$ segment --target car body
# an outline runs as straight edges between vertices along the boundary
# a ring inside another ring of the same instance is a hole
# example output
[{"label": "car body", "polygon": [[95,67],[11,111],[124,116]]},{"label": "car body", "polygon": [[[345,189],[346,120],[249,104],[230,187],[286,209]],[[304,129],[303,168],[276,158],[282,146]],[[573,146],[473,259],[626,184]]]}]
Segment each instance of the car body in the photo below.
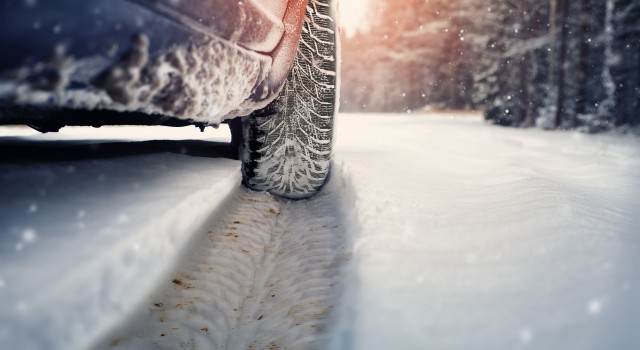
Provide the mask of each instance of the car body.
[{"label": "car body", "polygon": [[[0,69],[3,78],[0,82],[0,124],[29,124],[43,131],[54,131],[65,125],[134,124],[215,125],[265,106],[276,97],[292,65],[300,35],[306,1],[254,0],[237,1],[217,0],[178,1],[172,0],[66,0],[28,1],[2,0],[0,16],[0,46],[9,49],[0,58]],[[75,111],[98,110],[103,114],[60,113],[60,107]],[[128,112],[133,114],[108,113],[104,111]],[[155,119],[149,115],[163,116]]]}]

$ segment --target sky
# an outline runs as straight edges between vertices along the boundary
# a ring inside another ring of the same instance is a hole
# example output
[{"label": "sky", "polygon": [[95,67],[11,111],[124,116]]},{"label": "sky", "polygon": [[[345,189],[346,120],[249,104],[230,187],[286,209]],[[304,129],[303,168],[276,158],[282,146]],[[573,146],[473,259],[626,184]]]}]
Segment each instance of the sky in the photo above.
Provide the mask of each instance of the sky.
[{"label": "sky", "polygon": [[365,28],[366,26],[367,20],[365,16],[367,9],[371,0],[339,0],[340,12],[340,19],[341,27],[350,35],[359,29]]}]

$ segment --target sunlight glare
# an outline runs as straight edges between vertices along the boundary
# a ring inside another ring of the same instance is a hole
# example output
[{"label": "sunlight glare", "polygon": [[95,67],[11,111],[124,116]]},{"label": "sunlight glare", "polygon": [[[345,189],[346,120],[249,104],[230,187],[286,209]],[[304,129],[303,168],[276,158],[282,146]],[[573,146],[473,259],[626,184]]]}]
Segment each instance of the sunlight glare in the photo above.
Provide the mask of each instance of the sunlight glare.
[{"label": "sunlight glare", "polygon": [[346,32],[349,36],[354,34],[358,30],[366,29],[368,24],[368,20],[366,17],[367,11],[370,4],[370,0],[339,0],[340,21],[340,25]]}]

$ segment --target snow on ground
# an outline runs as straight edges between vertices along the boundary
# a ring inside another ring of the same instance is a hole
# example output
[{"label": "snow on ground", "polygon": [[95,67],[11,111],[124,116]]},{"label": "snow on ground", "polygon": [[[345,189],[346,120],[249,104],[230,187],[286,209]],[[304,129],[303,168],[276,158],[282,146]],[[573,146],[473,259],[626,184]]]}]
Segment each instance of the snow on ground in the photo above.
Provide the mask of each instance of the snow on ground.
[{"label": "snow on ground", "polygon": [[62,134],[34,136],[28,129],[8,128],[0,142],[6,152],[0,159],[0,171],[4,174],[0,187],[4,206],[10,212],[2,216],[0,240],[3,288],[0,292],[0,309],[10,311],[0,316],[0,348],[39,349],[130,349],[223,348],[227,349],[306,348],[326,347],[330,318],[343,285],[341,271],[350,257],[347,212],[346,180],[337,172],[321,194],[308,201],[292,202],[240,188],[239,162],[199,157],[193,155],[229,155],[231,149],[216,136],[205,134],[198,140],[169,141],[194,135],[185,129],[145,128],[64,129]]},{"label": "snow on ground", "polygon": [[[108,328],[120,322],[124,314],[136,305],[175,262],[177,255],[186,245],[196,231],[201,230],[214,212],[239,185],[239,163],[228,159],[193,157],[180,153],[205,152],[203,144],[197,142],[173,144],[169,141],[146,141],[150,139],[174,139],[186,136],[219,141],[227,139],[215,134],[201,134],[182,129],[160,128],[104,128],[97,130],[89,128],[67,128],[60,134],[29,136],[32,130],[19,128],[2,128],[0,134],[13,136],[0,138],[0,244],[0,349],[84,349]],[[46,142],[54,139],[65,141],[55,143]],[[156,134],[144,135],[154,129]]]},{"label": "snow on ground", "polygon": [[[508,129],[485,125],[478,116],[413,115],[341,115],[338,120],[336,158],[330,183],[318,197],[307,201],[289,202],[239,189],[239,163],[227,159],[195,156],[223,156],[230,153],[224,144],[200,141],[221,139],[206,133],[194,141],[161,141],[195,137],[184,129],[144,128],[63,129],[63,135],[31,136],[21,129],[2,129],[0,167],[0,349],[82,349],[90,346],[127,348],[184,346],[238,348],[321,348],[328,339],[333,349],[634,349],[639,347],[640,302],[636,300],[640,286],[640,141],[635,137]],[[154,131],[152,135],[136,136],[139,130]]]},{"label": "snow on ground", "polygon": [[637,137],[507,129],[484,124],[479,117],[427,117],[415,115],[342,115],[338,123],[337,158],[349,175],[355,191],[360,230],[355,244],[353,282],[347,294],[334,343],[336,349],[639,349],[640,343],[640,141]]},{"label": "snow on ground", "polygon": [[198,235],[193,246],[181,260],[177,269],[166,277],[128,321],[97,343],[97,349],[234,349],[313,349],[326,348],[329,319],[338,299],[344,280],[341,271],[350,257],[351,248],[345,218],[351,211],[344,206],[342,194],[345,185],[344,177],[334,176],[323,192],[310,200],[295,202],[278,199],[270,195],[239,188],[228,206],[205,234]]}]

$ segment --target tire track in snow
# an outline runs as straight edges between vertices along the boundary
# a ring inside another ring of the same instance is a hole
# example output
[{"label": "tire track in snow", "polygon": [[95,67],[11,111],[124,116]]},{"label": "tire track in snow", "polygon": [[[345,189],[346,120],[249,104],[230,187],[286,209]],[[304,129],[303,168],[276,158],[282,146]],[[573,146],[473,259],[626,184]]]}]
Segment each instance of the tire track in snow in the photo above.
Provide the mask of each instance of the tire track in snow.
[{"label": "tire track in snow", "polygon": [[297,349],[322,348],[326,341],[328,324],[333,309],[339,298],[343,270],[350,257],[351,246],[345,225],[343,204],[338,190],[327,189],[311,200],[291,202],[241,188],[232,200],[225,215],[199,241],[195,248],[186,254],[181,264],[150,297],[149,302],[119,331],[107,338],[98,348],[139,349]]}]

